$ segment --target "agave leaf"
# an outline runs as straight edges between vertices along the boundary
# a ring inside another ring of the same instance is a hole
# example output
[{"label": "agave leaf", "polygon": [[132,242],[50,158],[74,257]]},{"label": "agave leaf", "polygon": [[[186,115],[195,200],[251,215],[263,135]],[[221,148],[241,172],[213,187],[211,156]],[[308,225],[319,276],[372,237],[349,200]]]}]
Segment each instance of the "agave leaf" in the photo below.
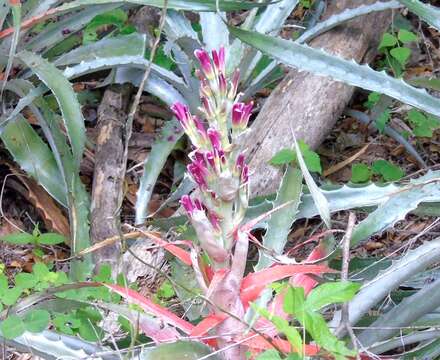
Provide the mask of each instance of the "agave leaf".
[{"label": "agave leaf", "polygon": [[[92,357],[96,354],[103,353],[107,353],[110,349],[98,346],[94,344],[85,341],[77,337],[58,334],[54,332],[45,330],[41,333],[31,333],[27,331],[23,334],[13,340],[3,340],[5,344],[25,353],[29,352],[48,360],[55,360],[63,358],[84,359]],[[117,360],[121,358],[117,355],[110,354],[100,357],[104,360]]]},{"label": "agave leaf", "polygon": [[[51,49],[55,45],[67,37],[62,31],[67,29],[70,33],[74,33],[80,30],[92,20],[95,16],[107,11],[120,7],[120,4],[107,4],[109,5],[91,6],[86,8],[76,13],[74,13],[63,18],[42,31],[32,39],[29,43],[25,45],[25,49],[37,53]],[[38,13],[45,12],[43,11],[39,11]]]},{"label": "agave leaf", "polygon": [[192,27],[190,21],[181,13],[174,10],[168,10],[165,20],[164,28],[164,32],[169,40],[175,42],[180,38],[187,37],[198,41],[198,36]]},{"label": "agave leaf", "polygon": [[398,8],[402,6],[397,0],[391,0],[393,1],[382,2],[378,2],[371,4],[363,4],[355,8],[351,9],[347,9],[339,13],[332,16],[324,21],[317,24],[311,28],[305,31],[296,41],[298,43],[304,43],[309,41],[319,35],[341,24],[354,18],[374,12],[383,11],[389,9],[394,9]]},{"label": "agave leaf", "polygon": [[[263,243],[264,247],[274,251],[274,254],[281,255],[285,246],[290,229],[295,220],[302,191],[302,174],[299,169],[289,166],[285,172],[276,197],[273,203],[273,208],[276,208],[290,201],[289,205],[284,207],[271,215],[267,222],[266,232],[263,238]],[[266,255],[264,251],[259,251],[259,260],[254,270],[258,271],[271,266],[273,262],[272,258]]]},{"label": "agave leaf", "polygon": [[[52,154],[58,166],[61,178],[58,184],[64,186],[67,202],[62,204],[68,208],[70,217],[71,227],[72,234],[70,244],[72,252],[77,252],[90,246],[88,217],[90,212],[88,194],[83,185],[79,177],[79,173],[64,134],[61,132],[62,120],[54,114],[41,96],[29,105],[30,110],[34,113],[52,150]],[[91,256],[87,255],[81,260],[76,259],[71,261],[71,270],[77,280],[83,280],[90,272],[92,268]],[[20,79],[15,79],[8,82],[6,89],[15,92],[18,96],[23,97],[35,90],[30,82]]]},{"label": "agave leaf", "polygon": [[[231,11],[251,9],[257,7],[267,6],[264,4],[260,4],[249,1],[231,0],[226,1],[224,0],[215,1],[211,0],[169,0],[167,3],[167,7],[174,10],[193,11],[198,11],[202,12],[207,11]],[[121,2],[118,0],[76,0],[62,5],[56,8],[56,13],[68,11],[87,5],[93,5],[115,3]],[[165,0],[126,0],[125,3],[163,8],[165,5]]]},{"label": "agave leaf", "polygon": [[49,148],[41,139],[35,131],[24,118],[20,115],[16,120],[8,123],[4,128],[0,136],[7,149],[11,153],[15,160],[26,173],[30,175],[38,181],[52,197],[65,206],[68,204],[67,195],[63,182],[62,175],[59,170],[56,162]]},{"label": "agave leaf", "polygon": [[[257,32],[265,34],[276,35],[281,31],[283,25],[288,17],[299,3],[299,0],[282,0],[273,4],[272,4],[267,7],[255,23],[254,30]],[[243,75],[243,80],[247,82],[262,57],[262,54],[254,49],[248,49],[244,54],[242,62],[245,68],[245,71]]]},{"label": "agave leaf", "polygon": [[425,4],[418,0],[399,0],[399,2],[408,8],[412,12],[419,16],[423,20],[440,31],[440,8],[432,6],[428,4]]},{"label": "agave leaf", "polygon": [[20,33],[21,15],[21,3],[19,2],[17,3],[11,3],[11,8],[12,16],[14,31],[13,36],[10,43],[9,55],[7,64],[6,69],[4,75],[4,81],[1,88],[0,93],[0,98],[2,97],[5,85],[8,79],[10,72],[12,68]]},{"label": "agave leaf", "polygon": [[[411,345],[417,343],[424,342],[440,338],[440,330],[427,330],[423,331],[415,332],[405,336],[401,336],[384,342],[368,349],[369,352],[376,354],[380,354],[400,347],[405,346]],[[432,357],[427,357],[424,356],[420,357],[411,357],[412,360],[418,358],[422,359],[429,358],[434,358]],[[440,351],[440,348],[436,351]]]},{"label": "agave leaf", "polygon": [[9,5],[8,0],[0,0],[0,28],[2,28],[4,21],[6,18],[7,14],[8,14],[10,9]]},{"label": "agave leaf", "polygon": [[254,47],[275,59],[287,65],[319,75],[328,76],[336,80],[355,86],[385,94],[398,100],[413,106],[436,116],[440,116],[440,100],[428,94],[426,91],[412,87],[400,79],[396,79],[389,76],[384,72],[376,72],[367,65],[360,65],[353,61],[346,60],[329,54],[321,50],[311,48],[305,45],[298,44],[294,42],[232,27],[229,27],[231,34],[237,37],[244,42]]},{"label": "agave leaf", "polygon": [[223,13],[205,12],[200,14],[200,23],[202,30],[202,35],[204,44],[207,51],[218,50],[222,46],[227,50],[229,46],[229,32],[224,20],[227,16]]},{"label": "agave leaf", "polygon": [[57,66],[61,66],[81,63],[83,61],[92,61],[98,58],[104,58],[126,56],[144,57],[144,55],[146,44],[146,34],[140,34],[136,32],[128,35],[118,36],[119,37],[104,38],[96,42],[81,46],[74,49],[69,52],[64,54],[55,60],[53,64]]},{"label": "agave leaf", "polygon": [[354,228],[352,236],[352,246],[358,245],[362,241],[374,234],[394,226],[396,222],[403,220],[408,213],[416,208],[422,202],[436,202],[440,201],[440,185],[439,187],[440,176],[439,172],[431,172],[411,182],[408,186],[402,188],[396,193],[391,195],[387,201],[382,204],[372,213],[368,217],[362,221]]},{"label": "agave leaf", "polygon": [[183,132],[180,124],[176,118],[174,118],[164,126],[159,137],[152,146],[150,153],[144,164],[143,174],[140,181],[135,208],[135,223],[139,225],[144,223],[148,215],[148,204],[151,198],[154,186],[159,175],[169,155],[175,146],[178,139],[182,136]]},{"label": "agave leaf", "polygon": [[[414,250],[409,251],[400,259],[396,261],[388,268],[384,271],[379,273],[377,277],[365,284],[354,298],[349,303],[349,318],[350,324],[355,324],[360,320],[363,315],[384,298],[393,290],[416,274],[424,270],[440,260],[440,237],[423,244]],[[333,326],[339,323],[338,315],[332,321]]]},{"label": "agave leaf", "polygon": [[402,360],[426,359],[437,359],[440,354],[440,339],[427,343],[422,344],[424,345],[419,345],[414,351],[410,351],[405,354],[402,358]]},{"label": "agave leaf", "polygon": [[70,83],[54,65],[37,55],[27,51],[22,51],[18,56],[51,90],[55,96],[59,105],[70,142],[77,169],[82,158],[86,138],[85,131],[84,119],[82,114],[80,105]]},{"label": "agave leaf", "polygon": [[319,214],[327,227],[327,228],[331,228],[330,208],[327,200],[323,192],[319,188],[316,184],[311,175],[306,165],[304,160],[300,149],[295,137],[294,138],[294,144],[298,163],[300,167],[309,190],[312,198],[317,207]]},{"label": "agave leaf", "polygon": [[140,354],[132,358],[132,360],[138,359],[145,360],[171,360],[180,359],[197,360],[202,358],[212,360],[220,360],[220,357],[216,354],[210,355],[213,351],[207,346],[200,342],[186,341],[178,341],[167,344],[163,344],[153,347],[147,347],[141,350]]},{"label": "agave leaf", "polygon": [[371,329],[364,330],[358,337],[360,343],[364,346],[370,346],[378,342],[388,339],[393,336],[400,333],[400,328],[407,327],[422,316],[436,309],[440,306],[440,280],[437,280],[417,292],[413,295],[405,299],[400,303],[384,315],[379,318],[371,325]]}]

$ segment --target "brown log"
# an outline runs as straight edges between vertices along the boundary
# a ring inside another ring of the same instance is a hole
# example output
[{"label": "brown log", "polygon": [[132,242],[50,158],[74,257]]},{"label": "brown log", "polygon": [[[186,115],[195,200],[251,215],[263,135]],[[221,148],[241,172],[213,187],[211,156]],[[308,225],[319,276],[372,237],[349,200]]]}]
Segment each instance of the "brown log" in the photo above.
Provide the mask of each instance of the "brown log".
[{"label": "brown log", "polygon": [[[129,102],[131,93],[131,85],[113,85],[107,89],[98,110],[98,121],[97,125],[98,133],[95,150],[95,164],[93,182],[91,212],[91,238],[93,245],[112,236],[117,236],[120,232],[120,207],[122,202],[125,167],[124,157],[125,135],[125,127]],[[121,244],[118,242],[112,245],[104,247],[94,252],[95,272],[103,263],[109,263],[115,273],[117,269],[120,256]]]},{"label": "brown log", "polygon": [[[291,147],[293,143],[292,130],[297,139],[302,139],[313,148],[317,147],[333,127],[352,97],[355,89],[340,82],[292,69],[270,95],[252,126],[252,130],[245,141],[249,156],[252,174],[251,191],[252,196],[267,194],[276,191],[282,175],[281,169],[268,163],[275,153],[284,148]],[[321,35],[312,41],[309,45],[315,48],[321,48],[330,53],[348,59],[354,59],[359,63],[371,61],[376,53],[377,46],[382,34],[388,27],[391,21],[391,11],[373,13],[353,20]],[[348,8],[356,7],[364,3],[370,3],[376,1],[342,0],[331,1],[324,18]]]}]

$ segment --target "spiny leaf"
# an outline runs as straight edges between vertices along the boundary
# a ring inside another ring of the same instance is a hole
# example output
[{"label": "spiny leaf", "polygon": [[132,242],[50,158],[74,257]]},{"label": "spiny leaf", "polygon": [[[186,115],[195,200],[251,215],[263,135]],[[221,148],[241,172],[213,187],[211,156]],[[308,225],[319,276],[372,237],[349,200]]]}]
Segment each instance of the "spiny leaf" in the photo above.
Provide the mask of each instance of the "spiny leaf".
[{"label": "spiny leaf", "polygon": [[305,31],[295,42],[304,43],[336,26],[341,24],[356,17],[368,14],[372,12],[376,12],[385,10],[389,9],[393,9],[401,7],[398,1],[392,0],[393,1],[381,2],[379,1],[375,3],[371,4],[363,4],[355,8],[351,9],[347,9],[337,14],[333,15],[329,18],[317,24],[312,28]]},{"label": "spiny leaf", "polygon": [[209,347],[200,342],[190,341],[177,341],[169,344],[163,344],[153,347],[146,347],[141,352],[140,357],[145,360],[155,360],[159,359],[164,360],[173,360],[180,359],[197,360],[201,358],[212,360],[220,360],[220,357],[216,354],[209,355],[213,352]]},{"label": "spiny leaf", "polygon": [[63,116],[63,120],[67,131],[76,165],[79,169],[79,164],[82,158],[86,138],[85,131],[84,119],[81,111],[81,107],[69,81],[64,76],[60,70],[46,60],[35,54],[27,51],[22,51],[18,56],[52,91],[56,98]]},{"label": "spiny leaf", "polygon": [[428,4],[425,4],[418,0],[399,0],[399,2],[408,8],[412,12],[419,16],[423,20],[440,31],[440,9],[437,8]]},{"label": "spiny leaf", "polygon": [[[289,166],[285,172],[274,202],[273,203],[273,208],[276,208],[288,202],[292,202],[288,206],[284,207],[273,214],[269,218],[266,232],[263,238],[263,243],[264,247],[273,250],[275,254],[281,254],[287,241],[287,237],[291,226],[295,220],[298,207],[302,191],[302,174],[299,169]],[[255,268],[256,271],[266,268],[272,264],[273,260],[267,256],[264,252],[260,251],[258,263]]]},{"label": "spiny leaf", "polygon": [[329,76],[335,80],[347,83],[347,84],[382,93],[408,104],[421,109],[434,115],[440,116],[440,100],[419,89],[414,88],[400,79],[396,79],[389,76],[384,72],[379,72],[372,70],[368,65],[360,65],[353,61],[345,60],[316,49],[290,41],[268,36],[254,32],[244,30],[234,27],[229,27],[230,32],[241,40],[256,48],[270,56],[290,66],[324,76]]},{"label": "spiny leaf", "polygon": [[35,131],[20,114],[17,119],[8,123],[4,129],[0,136],[6,147],[23,170],[39,182],[51,196],[55,198],[61,205],[67,206],[67,195],[63,184],[62,177],[52,153],[47,145],[41,139]]}]

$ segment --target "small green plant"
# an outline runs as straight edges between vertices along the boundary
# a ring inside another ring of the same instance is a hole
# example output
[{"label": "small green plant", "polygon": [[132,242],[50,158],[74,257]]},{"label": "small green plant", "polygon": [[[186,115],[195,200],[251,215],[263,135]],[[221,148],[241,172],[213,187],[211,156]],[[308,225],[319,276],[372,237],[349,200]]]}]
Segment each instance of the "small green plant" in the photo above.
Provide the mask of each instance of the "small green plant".
[{"label": "small green plant", "polygon": [[37,225],[31,234],[24,232],[9,234],[4,236],[0,238],[0,241],[4,241],[12,244],[19,245],[34,245],[33,253],[37,256],[41,258],[44,254],[44,253],[41,247],[42,245],[49,246],[65,243],[66,239],[63,235],[56,233],[41,233]]},{"label": "small green plant", "polygon": [[[336,336],[332,334],[320,310],[329,305],[341,303],[348,301],[353,298],[356,293],[360,288],[360,284],[349,282],[336,282],[332,283],[326,283],[315,287],[306,298],[303,288],[286,285],[276,286],[277,295],[283,297],[283,308],[284,312],[292,316],[304,329],[321,348],[326,350],[332,354],[335,359],[346,359],[347,356],[355,356],[356,352],[348,349],[342,341],[338,340]],[[303,359],[303,343],[305,345],[304,332],[296,326],[291,325],[288,320],[273,314],[270,310],[258,307],[254,305],[254,307],[260,314],[273,323],[279,332],[284,334],[294,349],[296,349],[296,353],[290,355],[289,359]],[[270,350],[272,354],[275,350]],[[262,359],[266,358],[262,355]]]},{"label": "small green plant", "polygon": [[[310,148],[304,141],[300,140],[299,139],[298,144],[307,167],[311,172],[316,172],[320,174],[322,173],[322,168],[320,158],[318,154],[312,150]],[[291,149],[282,149],[274,155],[270,161],[271,165],[286,165],[292,163],[297,163],[297,156],[295,150]]]},{"label": "small green plant", "polygon": [[379,51],[385,55],[385,67],[390,67],[396,77],[401,77],[405,69],[406,64],[411,54],[411,49],[405,45],[418,40],[417,35],[405,29],[399,29],[394,32],[388,32],[384,34],[378,47]]},{"label": "small green plant", "polygon": [[416,137],[429,137],[429,138],[433,136],[433,131],[440,128],[440,121],[436,118],[428,114],[425,114],[415,109],[411,109],[407,114],[407,119],[412,128],[413,132]]},{"label": "small green plant", "polygon": [[383,181],[387,182],[400,180],[405,174],[403,170],[399,167],[386,160],[381,159],[373,162],[371,168],[367,165],[361,163],[352,165],[352,173],[351,182],[356,183],[363,183],[367,182],[371,179],[372,175],[376,175],[380,177]]}]

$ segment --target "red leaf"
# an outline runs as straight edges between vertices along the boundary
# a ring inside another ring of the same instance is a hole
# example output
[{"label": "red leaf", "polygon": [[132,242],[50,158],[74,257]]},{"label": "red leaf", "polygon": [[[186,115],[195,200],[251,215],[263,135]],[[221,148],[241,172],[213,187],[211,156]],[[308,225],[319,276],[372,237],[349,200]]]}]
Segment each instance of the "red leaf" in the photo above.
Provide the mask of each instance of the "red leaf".
[{"label": "red leaf", "polygon": [[[305,274],[297,274],[290,279],[290,284],[296,287],[303,287],[306,295],[319,283],[315,279]],[[313,250],[308,256],[306,261],[312,262],[324,258],[327,254],[323,244],[321,244],[316,247]]]},{"label": "red leaf", "polygon": [[203,319],[200,323],[195,326],[190,334],[191,337],[203,336],[204,335],[224,321],[227,317],[227,315],[222,313],[223,314],[212,314]]},{"label": "red leaf", "polygon": [[130,302],[138,305],[145,311],[158,317],[167,323],[180,329],[187,334],[189,334],[194,330],[194,325],[180,318],[173,313],[166,309],[161,306],[154,303],[149,299],[143,296],[137,292],[129,288],[123,287],[113,284],[101,284],[104,286],[119,294]]},{"label": "red leaf", "polygon": [[264,288],[275,281],[301,273],[321,274],[335,271],[323,265],[308,265],[300,264],[298,265],[276,265],[270,268],[254,273],[248,274],[243,280],[241,286],[241,292],[240,297],[246,306],[248,302],[256,299]]},{"label": "red leaf", "polygon": [[[192,266],[191,256],[188,252],[173,244],[171,244],[164,240],[158,236],[151,232],[148,232],[147,236],[157,244],[161,246],[166,250],[175,256],[188,266]],[[181,243],[185,243],[187,242],[183,242]]]}]

